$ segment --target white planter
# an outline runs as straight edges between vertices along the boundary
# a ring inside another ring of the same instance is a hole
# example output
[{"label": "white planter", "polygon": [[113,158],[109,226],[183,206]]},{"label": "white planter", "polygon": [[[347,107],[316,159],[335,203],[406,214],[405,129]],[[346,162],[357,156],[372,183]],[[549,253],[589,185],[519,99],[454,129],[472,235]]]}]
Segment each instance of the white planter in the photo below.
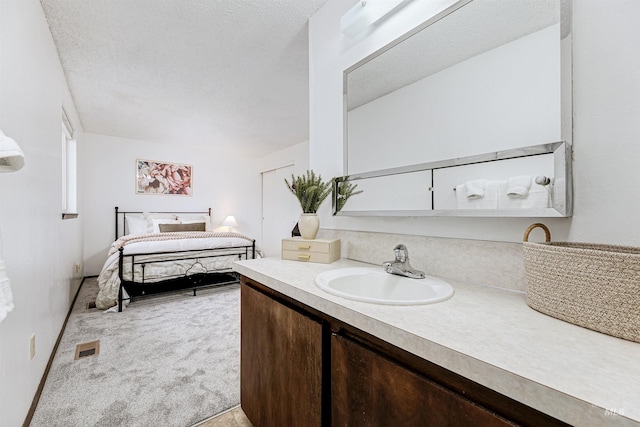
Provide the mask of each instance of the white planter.
[{"label": "white planter", "polygon": [[319,229],[319,219],[316,213],[304,213],[300,216],[298,224],[299,230],[303,239],[311,240],[315,238]]}]

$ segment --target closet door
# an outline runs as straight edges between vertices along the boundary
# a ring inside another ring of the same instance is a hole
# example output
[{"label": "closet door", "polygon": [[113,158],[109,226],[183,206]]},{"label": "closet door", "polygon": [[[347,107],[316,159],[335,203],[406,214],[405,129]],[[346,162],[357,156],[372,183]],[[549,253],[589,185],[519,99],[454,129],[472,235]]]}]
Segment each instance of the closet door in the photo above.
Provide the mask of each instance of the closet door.
[{"label": "closet door", "polygon": [[290,181],[294,169],[294,165],[287,166],[263,172],[262,175],[262,248],[265,256],[272,257],[279,257],[281,250],[281,239],[291,237],[291,231],[295,225],[300,215],[301,211],[296,198],[289,192],[284,182],[284,177]]}]

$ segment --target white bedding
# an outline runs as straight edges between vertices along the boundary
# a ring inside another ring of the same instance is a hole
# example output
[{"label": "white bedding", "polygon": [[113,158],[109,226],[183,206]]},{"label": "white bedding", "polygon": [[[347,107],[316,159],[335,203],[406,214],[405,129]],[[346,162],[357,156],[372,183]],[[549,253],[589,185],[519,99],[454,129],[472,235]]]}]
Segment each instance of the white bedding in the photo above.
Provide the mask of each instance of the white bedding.
[{"label": "white bedding", "polygon": [[[144,271],[144,283],[152,283],[171,277],[216,271],[231,271],[231,263],[238,258],[238,254],[240,250],[244,253],[244,248],[234,249],[252,244],[252,240],[240,234],[232,233],[193,232],[191,233],[161,233],[122,237],[112,244],[108,257],[98,278],[98,282],[100,290],[96,299],[96,307],[103,310],[117,305],[120,280],[118,273],[119,247],[124,247],[124,255],[198,250],[197,260],[192,259],[154,264],[150,263],[146,264]],[[136,263],[140,261],[173,259],[178,258],[175,253],[155,255],[141,255],[135,258]],[[125,258],[123,276],[126,280],[130,280],[132,271],[130,258]],[[136,265],[133,272],[136,282],[140,282],[142,278],[142,269],[141,265]],[[181,254],[186,258],[194,258],[194,253]],[[206,256],[214,253],[219,256],[212,258]],[[247,256],[252,256],[250,247]],[[208,249],[218,249],[215,251],[205,251]]]}]

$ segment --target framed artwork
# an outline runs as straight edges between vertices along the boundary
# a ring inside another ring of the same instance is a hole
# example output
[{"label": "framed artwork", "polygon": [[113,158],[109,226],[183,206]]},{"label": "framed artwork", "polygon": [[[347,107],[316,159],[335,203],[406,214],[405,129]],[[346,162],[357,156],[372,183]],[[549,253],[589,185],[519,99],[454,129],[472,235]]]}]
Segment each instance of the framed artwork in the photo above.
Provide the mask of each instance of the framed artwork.
[{"label": "framed artwork", "polygon": [[183,164],[153,161],[149,160],[137,160],[136,177],[136,194],[173,195],[192,196],[192,166]]}]

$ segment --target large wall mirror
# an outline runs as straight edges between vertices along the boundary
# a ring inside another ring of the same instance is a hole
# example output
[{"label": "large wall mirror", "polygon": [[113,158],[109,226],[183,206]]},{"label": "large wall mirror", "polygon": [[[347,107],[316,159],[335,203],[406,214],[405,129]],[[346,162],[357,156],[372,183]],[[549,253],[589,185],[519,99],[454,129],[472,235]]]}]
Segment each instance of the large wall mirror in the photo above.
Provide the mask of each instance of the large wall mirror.
[{"label": "large wall mirror", "polygon": [[[353,181],[364,192],[351,199],[337,215],[545,216],[568,216],[572,215],[571,142],[571,43],[570,0],[461,0],[426,22],[419,28],[345,71],[345,180]],[[524,191],[512,191],[516,184],[524,186]]]}]

